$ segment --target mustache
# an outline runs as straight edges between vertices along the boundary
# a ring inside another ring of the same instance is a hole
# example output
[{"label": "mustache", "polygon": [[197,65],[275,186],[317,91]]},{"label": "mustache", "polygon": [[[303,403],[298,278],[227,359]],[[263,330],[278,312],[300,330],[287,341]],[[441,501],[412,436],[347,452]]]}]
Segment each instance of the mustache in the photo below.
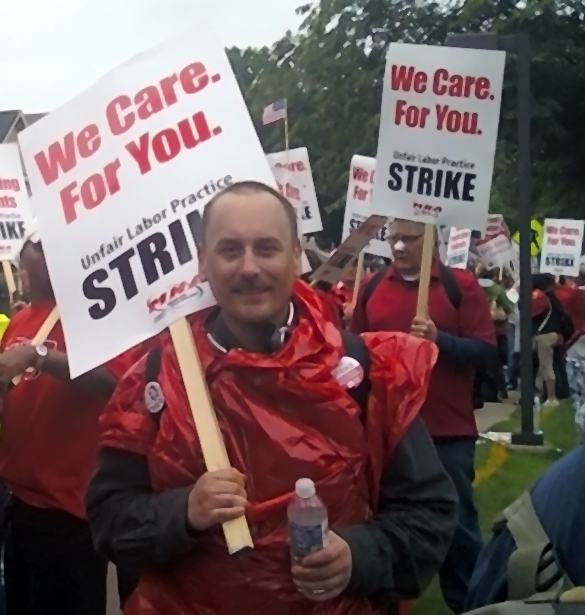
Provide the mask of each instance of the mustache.
[{"label": "mustache", "polygon": [[272,289],[272,286],[262,282],[260,280],[253,278],[243,278],[231,287],[231,292],[235,294],[251,294],[268,291]]}]

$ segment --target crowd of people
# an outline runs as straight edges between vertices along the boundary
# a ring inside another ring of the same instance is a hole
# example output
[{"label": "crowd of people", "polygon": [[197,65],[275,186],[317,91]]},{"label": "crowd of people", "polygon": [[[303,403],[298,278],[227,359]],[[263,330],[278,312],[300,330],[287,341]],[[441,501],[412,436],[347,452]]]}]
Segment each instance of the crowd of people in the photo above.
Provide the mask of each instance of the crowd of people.
[{"label": "crowd of people", "polygon": [[[438,573],[445,602],[455,614],[509,598],[505,567],[514,547],[513,532],[505,527],[484,547],[473,494],[475,445],[478,435],[474,411],[486,401],[500,401],[518,385],[518,304],[512,292],[518,283],[497,271],[451,269],[433,256],[427,314],[416,317],[424,228],[416,222],[394,219],[389,228],[393,262],[367,274],[355,290],[355,267],[333,288],[299,279],[301,252],[295,211],[285,197],[268,186],[251,181],[235,183],[211,199],[203,213],[198,273],[210,284],[218,305],[191,316],[189,321],[232,468],[207,472],[172,343],[166,332],[72,381],[61,326],[58,322],[41,347],[30,342],[55,304],[39,232],[34,228],[26,233],[19,264],[26,281],[28,301],[14,314],[2,340],[0,359],[2,406],[0,441],[0,479],[6,489],[2,528],[7,615],[105,615],[107,562],[117,566],[120,598],[125,615],[312,615],[367,615],[406,612]],[[585,331],[583,281],[533,275],[532,311],[537,389],[549,406],[568,395],[564,365],[566,348]],[[328,510],[330,530],[325,548],[290,567],[286,510],[297,478],[311,478]],[[569,498],[574,532],[585,495],[569,487],[584,462],[582,446],[534,488],[534,507],[545,520],[561,497]],[[571,544],[571,531],[556,518],[546,529],[573,584],[585,583],[583,559]],[[229,556],[220,524],[246,515],[255,549]],[[146,394],[155,383],[164,402],[153,408]]]}]

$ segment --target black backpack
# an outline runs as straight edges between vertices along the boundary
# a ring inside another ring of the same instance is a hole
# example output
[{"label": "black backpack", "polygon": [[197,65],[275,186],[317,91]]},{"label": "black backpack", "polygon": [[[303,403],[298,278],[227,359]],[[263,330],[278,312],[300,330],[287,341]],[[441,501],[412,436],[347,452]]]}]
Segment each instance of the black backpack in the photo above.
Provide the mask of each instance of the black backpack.
[{"label": "black backpack", "polygon": [[[371,359],[364,341],[360,336],[347,331],[341,332],[344,351],[345,355],[354,359],[361,365],[364,373],[364,377],[361,383],[356,387],[347,391],[358,405],[362,411],[362,422],[364,421],[368,398],[370,392],[371,384],[368,376],[371,364]],[[145,381],[147,384],[152,383],[157,383],[160,371],[162,359],[162,346],[156,346],[150,350],[147,356],[145,370]],[[166,402],[159,411],[151,414],[155,422],[159,425],[162,414],[166,406]]]},{"label": "black backpack", "polygon": [[[457,312],[459,308],[462,300],[461,291],[452,270],[448,267],[441,263],[439,266],[439,277],[450,302]],[[365,286],[361,298],[361,302],[364,309],[371,298],[375,290],[383,279],[387,272],[387,268],[382,268],[371,278]]]}]

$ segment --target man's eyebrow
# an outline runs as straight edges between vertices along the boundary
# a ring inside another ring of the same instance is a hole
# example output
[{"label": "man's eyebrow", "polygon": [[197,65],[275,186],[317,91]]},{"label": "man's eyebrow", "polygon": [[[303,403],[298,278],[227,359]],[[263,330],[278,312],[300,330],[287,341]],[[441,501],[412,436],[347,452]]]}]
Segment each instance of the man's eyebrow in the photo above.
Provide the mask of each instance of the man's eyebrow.
[{"label": "man's eyebrow", "polygon": [[271,242],[282,243],[282,240],[276,236],[262,236],[264,237],[260,237],[255,240],[257,242]]}]

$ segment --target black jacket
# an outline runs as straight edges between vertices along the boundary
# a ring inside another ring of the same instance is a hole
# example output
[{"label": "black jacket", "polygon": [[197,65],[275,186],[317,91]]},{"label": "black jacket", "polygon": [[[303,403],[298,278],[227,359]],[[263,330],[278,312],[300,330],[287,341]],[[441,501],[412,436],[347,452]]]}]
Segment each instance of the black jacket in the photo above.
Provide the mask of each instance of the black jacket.
[{"label": "black jacket", "polygon": [[[346,527],[331,527],[349,544],[352,555],[352,577],[346,593],[360,597],[383,596],[388,602],[419,597],[440,567],[449,549],[457,521],[458,503],[454,485],[442,466],[432,441],[422,420],[415,418],[386,464],[382,479],[379,508],[372,518],[362,524]],[[86,500],[88,518],[97,550],[116,564],[139,572],[163,566],[189,551],[196,551],[205,539],[205,533],[189,529],[187,519],[187,504],[191,486],[154,494],[151,485],[147,459],[141,455],[106,447],[100,452],[97,470],[88,489]],[[221,344],[227,345],[224,336]]]}]

